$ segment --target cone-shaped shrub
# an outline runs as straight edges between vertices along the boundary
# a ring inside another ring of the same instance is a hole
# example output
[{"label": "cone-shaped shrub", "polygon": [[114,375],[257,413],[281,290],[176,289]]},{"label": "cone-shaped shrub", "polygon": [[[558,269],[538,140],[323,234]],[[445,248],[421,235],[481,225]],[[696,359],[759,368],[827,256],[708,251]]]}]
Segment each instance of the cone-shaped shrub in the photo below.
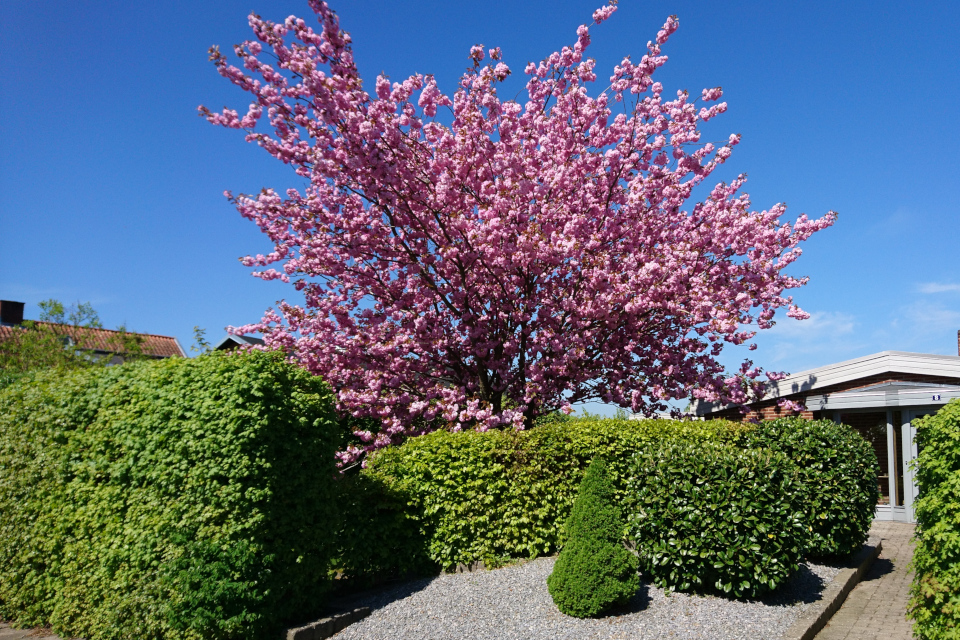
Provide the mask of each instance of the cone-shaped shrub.
[{"label": "cone-shaped shrub", "polygon": [[567,540],[547,581],[550,594],[561,612],[580,618],[595,616],[615,605],[624,603],[638,590],[637,558],[623,546],[625,527],[621,510],[615,499],[615,488],[606,464],[602,459],[595,459],[587,469],[566,527]]}]

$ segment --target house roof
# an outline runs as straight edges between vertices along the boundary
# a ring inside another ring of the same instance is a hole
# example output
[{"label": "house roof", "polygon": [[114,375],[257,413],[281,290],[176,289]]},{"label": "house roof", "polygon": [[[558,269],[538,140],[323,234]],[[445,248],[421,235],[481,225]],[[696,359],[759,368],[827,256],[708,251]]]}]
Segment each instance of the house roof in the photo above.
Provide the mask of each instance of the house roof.
[{"label": "house roof", "polygon": [[[121,331],[98,328],[79,327],[39,321],[35,321],[33,325],[49,327],[59,334],[69,336],[77,348],[110,353],[124,353]],[[175,337],[133,332],[127,331],[126,335],[135,338],[141,339],[139,345],[143,355],[160,358],[176,356],[185,357],[186,354]],[[7,326],[0,326],[0,340],[5,340],[12,336],[13,332],[28,330],[21,326]]]},{"label": "house roof", "polygon": [[782,380],[768,385],[768,391],[764,398],[775,398],[818,389],[880,374],[895,373],[915,374],[960,379],[960,356],[953,356],[895,351],[884,351],[878,353],[793,374]]},{"label": "house roof", "polygon": [[[828,387],[878,375],[891,374],[911,374],[942,378],[954,378],[960,381],[960,356],[954,356],[893,351],[885,351],[793,374],[782,380],[768,383],[766,392],[762,399],[767,400],[815,391]],[[698,401],[696,405],[696,414],[701,415],[726,408],[726,407]]]},{"label": "house roof", "polygon": [[246,345],[253,346],[261,346],[266,343],[263,339],[245,335],[236,335],[228,334],[214,346],[213,350],[227,350]]}]

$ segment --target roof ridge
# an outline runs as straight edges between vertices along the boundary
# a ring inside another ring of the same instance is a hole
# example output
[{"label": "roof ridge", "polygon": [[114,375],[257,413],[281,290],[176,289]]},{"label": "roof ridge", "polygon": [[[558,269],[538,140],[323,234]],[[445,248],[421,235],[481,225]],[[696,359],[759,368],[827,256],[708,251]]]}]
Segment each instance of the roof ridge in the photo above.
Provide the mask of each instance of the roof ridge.
[{"label": "roof ridge", "polygon": [[848,365],[873,359],[879,359],[894,356],[916,356],[928,358],[942,358],[960,360],[960,356],[947,354],[937,354],[892,350],[886,350],[856,357],[841,361],[788,374],[783,380],[787,380],[791,378],[802,376],[827,369],[832,369],[840,367],[844,365]]}]

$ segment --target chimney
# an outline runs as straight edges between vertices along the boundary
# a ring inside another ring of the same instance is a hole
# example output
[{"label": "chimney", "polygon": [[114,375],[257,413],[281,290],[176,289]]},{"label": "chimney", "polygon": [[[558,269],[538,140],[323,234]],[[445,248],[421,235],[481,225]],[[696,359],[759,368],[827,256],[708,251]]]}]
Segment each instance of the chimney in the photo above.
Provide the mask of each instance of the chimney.
[{"label": "chimney", "polygon": [[957,340],[958,348],[958,355],[960,355],[960,330],[958,330],[958,336]]},{"label": "chimney", "polygon": [[0,324],[5,325],[20,325],[23,321],[23,315],[25,303],[5,300],[0,300]]}]

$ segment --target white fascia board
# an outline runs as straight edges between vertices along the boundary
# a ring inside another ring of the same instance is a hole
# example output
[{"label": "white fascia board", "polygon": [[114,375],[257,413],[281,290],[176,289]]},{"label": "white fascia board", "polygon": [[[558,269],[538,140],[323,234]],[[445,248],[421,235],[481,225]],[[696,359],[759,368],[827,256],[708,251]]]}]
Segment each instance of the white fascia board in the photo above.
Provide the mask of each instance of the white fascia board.
[{"label": "white fascia board", "polygon": [[852,381],[876,375],[891,373],[901,373],[960,378],[960,356],[950,356],[892,351],[885,351],[879,353],[793,374],[783,380],[769,384],[764,399],[776,398]]},{"label": "white fascia board", "polygon": [[174,342],[176,346],[180,353],[181,358],[182,357],[187,357],[187,355],[185,351],[181,345],[176,337],[174,337]]},{"label": "white fascia board", "polygon": [[860,409],[918,406],[941,406],[954,399],[960,398],[960,386],[933,387],[892,390],[850,391],[838,393],[808,396],[806,400],[806,407],[812,411],[825,410]]}]

